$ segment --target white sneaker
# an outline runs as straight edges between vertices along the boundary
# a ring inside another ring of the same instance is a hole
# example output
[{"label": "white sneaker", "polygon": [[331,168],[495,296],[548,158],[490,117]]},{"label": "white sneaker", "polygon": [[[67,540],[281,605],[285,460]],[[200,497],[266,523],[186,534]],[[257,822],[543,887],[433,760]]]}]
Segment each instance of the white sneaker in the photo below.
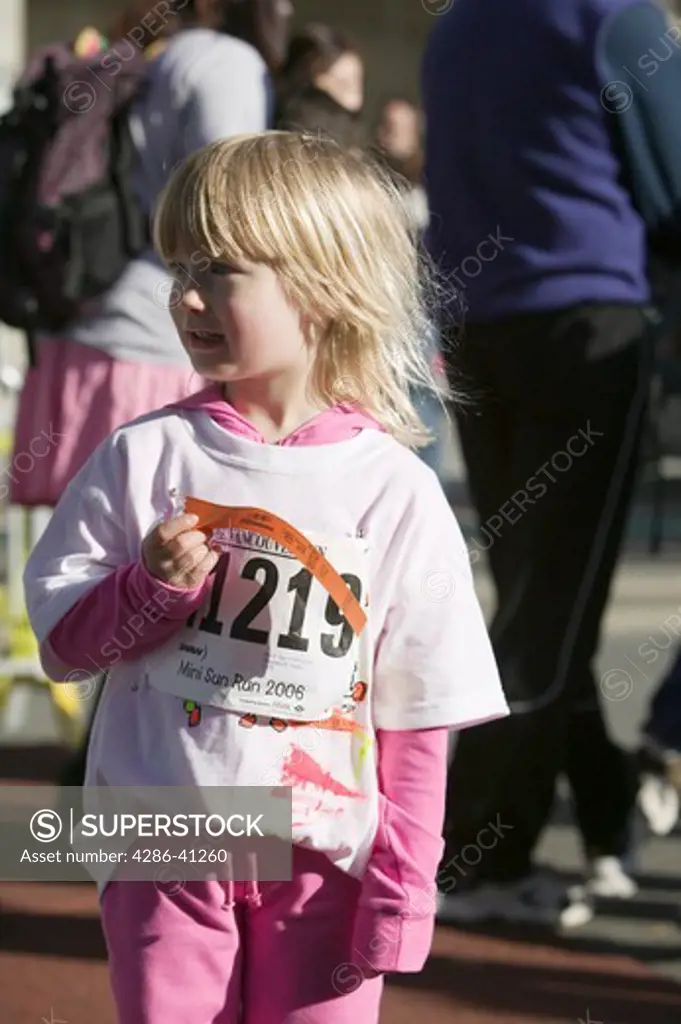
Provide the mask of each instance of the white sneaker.
[{"label": "white sneaker", "polygon": [[569,902],[562,910],[560,914],[560,925],[567,929],[582,927],[595,918],[595,910],[594,899],[588,894],[585,886],[571,888],[569,892]]},{"label": "white sneaker", "polygon": [[438,898],[438,919],[443,922],[478,923],[490,921],[502,921],[512,923],[533,923],[552,924],[558,922],[565,893],[563,888],[556,880],[539,873],[535,873],[517,882],[505,885],[493,884],[484,884],[468,892],[457,894],[440,894]]},{"label": "white sneaker", "polygon": [[638,885],[631,876],[626,873],[623,863],[619,858],[612,856],[602,856],[591,861],[589,874],[584,887],[589,895],[612,899],[631,899],[638,891]]},{"label": "white sneaker", "polygon": [[666,836],[673,830],[678,821],[681,808],[679,794],[676,788],[665,777],[652,774],[644,774],[642,780],[637,799],[638,805],[651,831],[658,836]]},{"label": "white sneaker", "polygon": [[565,928],[582,927],[594,919],[596,911],[595,901],[597,897],[612,899],[630,899],[638,892],[638,884],[627,874],[623,860],[610,856],[597,857],[591,861],[587,878],[585,883],[568,888],[568,902],[560,914],[560,925]]}]

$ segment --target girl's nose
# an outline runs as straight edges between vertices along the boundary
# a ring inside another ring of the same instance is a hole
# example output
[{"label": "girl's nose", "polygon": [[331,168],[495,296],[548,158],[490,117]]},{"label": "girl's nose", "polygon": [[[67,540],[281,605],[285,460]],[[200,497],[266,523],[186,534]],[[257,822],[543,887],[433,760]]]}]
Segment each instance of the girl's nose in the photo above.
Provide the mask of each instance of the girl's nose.
[{"label": "girl's nose", "polygon": [[205,312],[206,305],[198,290],[195,286],[191,286],[183,290],[180,302],[185,310],[193,312]]}]

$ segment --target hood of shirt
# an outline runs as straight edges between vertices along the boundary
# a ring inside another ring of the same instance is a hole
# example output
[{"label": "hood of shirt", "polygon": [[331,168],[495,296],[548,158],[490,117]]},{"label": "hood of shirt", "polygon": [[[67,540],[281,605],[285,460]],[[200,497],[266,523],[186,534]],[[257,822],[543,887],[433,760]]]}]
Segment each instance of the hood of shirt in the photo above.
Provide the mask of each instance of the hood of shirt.
[{"label": "hood of shirt", "polygon": [[[385,430],[383,426],[372,416],[353,403],[343,402],[323,410],[284,438],[275,443],[281,446],[294,446],[336,443],[350,439],[365,429]],[[167,407],[179,411],[200,411],[209,416],[224,429],[258,443],[268,443],[257,428],[223,398],[220,384],[211,384],[203,390]]]}]

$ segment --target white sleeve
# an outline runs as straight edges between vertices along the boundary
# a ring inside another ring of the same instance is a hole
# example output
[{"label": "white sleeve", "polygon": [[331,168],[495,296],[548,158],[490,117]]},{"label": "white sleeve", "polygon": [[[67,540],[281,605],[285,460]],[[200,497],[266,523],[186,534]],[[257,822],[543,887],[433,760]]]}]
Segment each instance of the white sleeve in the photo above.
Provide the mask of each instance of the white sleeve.
[{"label": "white sleeve", "polygon": [[122,514],[127,487],[124,456],[113,435],[103,442],[65,490],[45,530],[29,556],[23,578],[28,618],[39,643],[41,663],[48,676],[58,682],[69,669],[57,661],[47,642],[50,633],[70,609],[103,578],[119,567],[129,564],[137,555],[129,550]]},{"label": "white sleeve", "polygon": [[385,578],[392,594],[375,659],[373,710],[376,728],[389,730],[423,729],[446,726],[459,729],[504,716],[509,712],[482,612],[475,592],[468,554],[461,531],[435,475],[429,472],[426,483],[419,487],[390,549],[392,563]]},{"label": "white sleeve", "polygon": [[192,76],[186,101],[182,114],[183,127],[181,145],[183,158],[219,139],[243,133],[266,131],[271,119],[272,99],[270,77],[263,60],[254,48],[242,44],[237,46],[216,47],[204,56],[199,69]]}]

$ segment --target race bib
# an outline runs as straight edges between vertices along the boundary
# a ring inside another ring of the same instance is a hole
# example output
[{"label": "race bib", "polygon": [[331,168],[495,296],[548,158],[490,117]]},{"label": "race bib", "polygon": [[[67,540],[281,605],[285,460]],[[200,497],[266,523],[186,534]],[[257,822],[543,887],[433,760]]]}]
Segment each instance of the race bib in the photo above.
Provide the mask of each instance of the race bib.
[{"label": "race bib", "polygon": [[154,688],[181,698],[235,712],[304,721],[321,720],[330,717],[352,688],[362,637],[339,608],[337,597],[347,604],[336,586],[342,580],[354,611],[365,619],[368,602],[368,548],[363,538],[305,534],[305,538],[335,578],[334,597],[314,560],[305,555],[309,567],[273,536],[244,527],[214,528],[211,536],[224,548],[215,571],[211,598],[166,645],[147,659],[146,678]]}]

